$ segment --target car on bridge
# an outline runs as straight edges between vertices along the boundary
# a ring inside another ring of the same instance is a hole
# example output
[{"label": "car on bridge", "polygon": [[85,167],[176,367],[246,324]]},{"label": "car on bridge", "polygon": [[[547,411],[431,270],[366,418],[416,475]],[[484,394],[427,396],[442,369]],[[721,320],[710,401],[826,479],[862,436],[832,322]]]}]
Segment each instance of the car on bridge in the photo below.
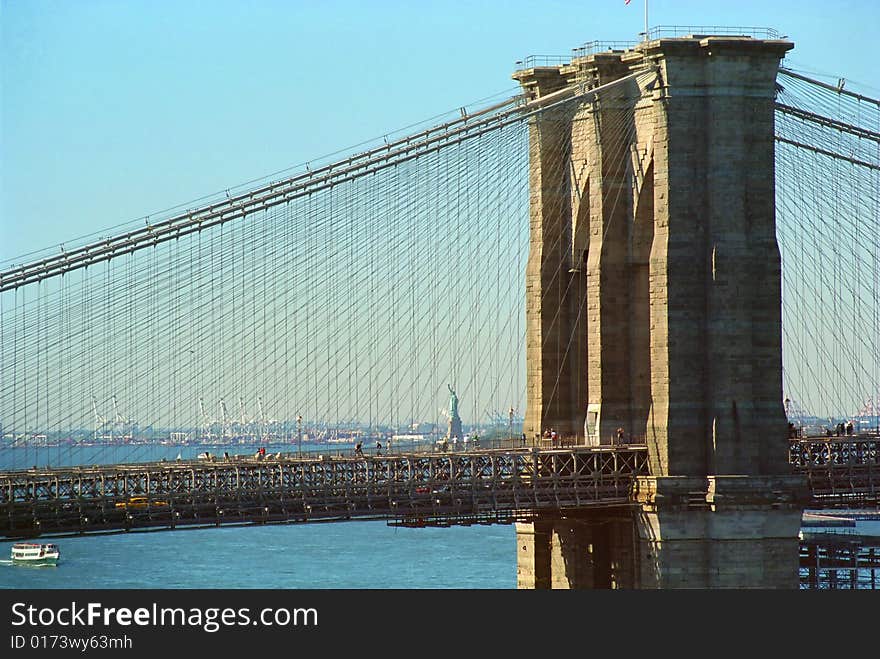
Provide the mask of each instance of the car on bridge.
[{"label": "car on bridge", "polygon": [[168,506],[167,502],[159,500],[150,501],[148,496],[134,496],[125,501],[115,503],[115,508],[132,509],[155,507],[163,507]]}]

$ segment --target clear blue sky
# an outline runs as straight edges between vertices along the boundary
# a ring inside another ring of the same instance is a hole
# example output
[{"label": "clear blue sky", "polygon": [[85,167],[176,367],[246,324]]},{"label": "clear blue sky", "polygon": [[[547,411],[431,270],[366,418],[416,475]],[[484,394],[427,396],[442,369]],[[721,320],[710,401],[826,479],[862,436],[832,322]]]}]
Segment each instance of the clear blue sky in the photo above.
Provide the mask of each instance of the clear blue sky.
[{"label": "clear blue sky", "polygon": [[[2,111],[0,119],[0,261],[69,241],[345,148],[501,92],[515,90],[510,76],[518,59],[530,54],[570,54],[572,48],[590,40],[635,40],[644,25],[644,0],[523,1],[282,0],[0,0]],[[650,25],[766,26],[776,28],[797,44],[787,59],[790,67],[862,84],[861,92],[880,97],[875,44],[880,23],[880,3],[875,1],[791,0],[649,0]]]}]

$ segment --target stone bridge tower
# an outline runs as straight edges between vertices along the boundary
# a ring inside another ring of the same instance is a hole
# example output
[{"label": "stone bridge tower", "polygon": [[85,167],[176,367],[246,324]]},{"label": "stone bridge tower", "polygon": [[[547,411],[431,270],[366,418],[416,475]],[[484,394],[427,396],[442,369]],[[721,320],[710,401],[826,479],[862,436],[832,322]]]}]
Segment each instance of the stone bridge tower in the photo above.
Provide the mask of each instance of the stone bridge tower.
[{"label": "stone bridge tower", "polygon": [[519,575],[521,587],[798,587],[798,538],[805,485],[790,473],[787,456],[787,424],[782,402],[781,269],[775,226],[774,99],[778,64],[793,43],[747,37],[693,35],[645,41],[633,50],[603,52],[579,58],[564,66],[525,69],[513,75],[532,99],[547,96],[581,80],[596,88],[647,67],[652,74],[631,78],[585,103],[567,103],[535,117],[530,126],[531,246],[527,272],[527,434],[552,426],[589,444],[610,444],[621,427],[626,439],[648,444],[651,476],[638,481],[636,512],[594,513],[588,517],[542,521],[518,527]]}]

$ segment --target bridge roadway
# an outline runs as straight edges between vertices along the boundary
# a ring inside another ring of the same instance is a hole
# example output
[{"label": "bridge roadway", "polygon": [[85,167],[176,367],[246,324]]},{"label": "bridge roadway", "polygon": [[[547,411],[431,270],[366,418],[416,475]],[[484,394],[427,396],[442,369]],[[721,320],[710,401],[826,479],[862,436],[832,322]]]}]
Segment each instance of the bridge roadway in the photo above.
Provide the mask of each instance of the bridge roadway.
[{"label": "bridge roadway", "polygon": [[177,526],[336,520],[357,518],[390,519],[409,525],[437,524],[449,519],[459,523],[507,523],[539,514],[594,506],[627,505],[634,477],[648,472],[645,446],[599,448],[573,447],[547,450],[511,449],[335,458],[330,456],[246,458],[30,470],[0,473],[0,510],[5,510],[0,535],[19,537]]},{"label": "bridge roadway", "polygon": [[[382,456],[271,456],[264,459],[240,456],[229,459],[84,466],[0,472],[0,537],[8,539],[29,537],[185,527],[384,518],[393,524],[408,526],[507,523],[532,520],[544,515],[563,516],[591,509],[633,506],[632,493],[636,477],[649,475],[647,446],[629,445],[590,447],[481,449],[447,453],[398,453]],[[877,436],[790,440],[790,462],[796,472],[805,473],[814,498],[808,508],[878,506],[880,441]]]},{"label": "bridge roadway", "polygon": [[795,472],[805,474],[812,499],[806,506],[811,509],[836,508],[875,508],[880,506],[880,433],[876,431],[852,436],[791,439],[789,446],[789,462]]}]

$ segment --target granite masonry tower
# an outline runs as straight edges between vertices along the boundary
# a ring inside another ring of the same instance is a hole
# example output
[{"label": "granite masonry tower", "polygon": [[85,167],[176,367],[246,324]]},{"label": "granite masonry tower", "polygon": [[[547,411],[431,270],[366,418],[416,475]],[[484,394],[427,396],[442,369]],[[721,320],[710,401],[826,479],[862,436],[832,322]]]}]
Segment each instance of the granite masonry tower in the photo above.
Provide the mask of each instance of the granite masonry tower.
[{"label": "granite masonry tower", "polygon": [[798,588],[798,539],[805,484],[790,474],[787,457],[787,424],[782,399],[781,264],[775,229],[774,110],[776,75],[780,60],[793,44],[785,40],[735,36],[692,35],[644,41],[636,49],[585,54],[566,65],[528,68],[514,74],[531,99],[544,97],[576,83],[597,87],[644,71],[588,101],[559,105],[530,119],[530,252],[526,278],[528,407],[524,431],[531,436],[551,426],[588,444],[613,444],[621,427],[627,441],[647,444],[651,476],[638,480],[634,507],[517,525],[519,587],[721,588],[726,587]]}]

